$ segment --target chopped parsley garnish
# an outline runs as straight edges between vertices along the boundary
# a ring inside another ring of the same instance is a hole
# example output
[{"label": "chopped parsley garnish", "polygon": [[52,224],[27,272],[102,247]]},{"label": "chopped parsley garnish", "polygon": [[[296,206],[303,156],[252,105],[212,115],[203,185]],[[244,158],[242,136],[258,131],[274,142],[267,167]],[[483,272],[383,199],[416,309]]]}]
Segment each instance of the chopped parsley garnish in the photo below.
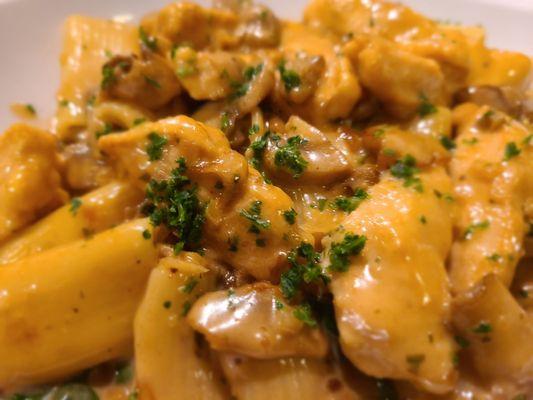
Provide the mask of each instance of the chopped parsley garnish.
[{"label": "chopped parsley garnish", "polygon": [[474,137],[467,139],[466,138],[462,140],[462,143],[470,146],[475,144],[479,142],[478,138]]},{"label": "chopped parsley garnish", "polygon": [[269,220],[263,219],[261,218],[261,214],[262,202],[258,200],[252,202],[249,209],[247,210],[244,209],[240,211],[240,215],[245,218],[249,220],[251,224],[249,231],[256,234],[260,233],[261,230],[265,230],[269,228],[271,224]]},{"label": "chopped parsley garnish", "polygon": [[177,68],[176,73],[178,77],[183,79],[184,78],[191,76],[197,72],[197,68],[196,67],[193,63],[189,62],[187,62]]},{"label": "chopped parsley garnish", "polygon": [[141,41],[144,46],[153,51],[156,51],[158,47],[157,40],[157,39],[153,37],[148,35],[143,28],[144,27],[139,27],[139,36]]},{"label": "chopped parsley garnish", "polygon": [[184,248],[196,249],[201,238],[203,226],[205,221],[205,205],[201,203],[197,196],[197,189],[185,175],[186,169],[185,159],[181,158],[177,161],[179,166],[171,171],[169,179],[160,181],[152,180],[149,182],[146,193],[146,202],[143,207],[143,211],[149,218],[153,226],[165,225],[174,235],[178,240],[173,251],[177,254]]},{"label": "chopped parsley garnish", "polygon": [[489,261],[500,262],[501,261],[503,257],[500,254],[494,253],[486,257]]},{"label": "chopped parsley garnish", "polygon": [[278,299],[276,297],[275,302],[275,309],[278,310],[282,310],[284,307],[284,303]]},{"label": "chopped parsley garnish", "polygon": [[409,365],[409,368],[414,372],[418,371],[420,367],[420,366],[425,360],[425,355],[423,354],[412,354],[414,355],[410,355],[406,356],[406,360]]},{"label": "chopped parsley garnish", "polygon": [[222,113],[220,123],[220,129],[224,132],[226,132],[231,126],[231,122],[229,116],[227,112],[223,112],[225,113]]},{"label": "chopped parsley garnish", "polygon": [[65,99],[63,99],[59,101],[59,105],[62,107],[67,107],[70,103],[70,101]]},{"label": "chopped parsley garnish", "polygon": [[486,334],[492,332],[492,326],[488,323],[484,322],[480,322],[478,325],[473,328],[472,329],[473,332],[479,334]]},{"label": "chopped parsley garnish", "polygon": [[421,215],[419,218],[419,221],[423,224],[427,224],[427,217],[426,219],[425,215]]},{"label": "chopped parsley garnish", "polygon": [[181,317],[185,317],[189,312],[192,307],[192,303],[189,301],[185,301],[182,306],[181,315]]},{"label": "chopped parsley garnish", "polygon": [[287,143],[284,145],[279,147],[275,154],[274,159],[276,166],[285,168],[291,172],[294,178],[298,178],[305,170],[308,164],[307,160],[304,159],[300,152],[299,147],[308,142],[304,139],[297,135],[287,139]]},{"label": "chopped parsley garnish", "polygon": [[133,124],[133,126],[137,126],[143,124],[145,121],[146,123],[146,118],[141,117],[139,118],[134,119]]},{"label": "chopped parsley garnish", "polygon": [[331,205],[332,209],[339,209],[349,213],[355,210],[361,203],[363,201],[369,197],[368,193],[364,189],[357,188],[353,196],[347,197],[343,196],[339,196],[334,199]]},{"label": "chopped parsley garnish", "polygon": [[530,144],[532,142],[533,138],[533,134],[529,134],[528,136],[523,139],[522,144],[526,146]]},{"label": "chopped parsley garnish", "polygon": [[143,238],[147,240],[151,238],[152,236],[149,230],[147,229],[145,229],[142,233]]},{"label": "chopped parsley garnish", "polygon": [[109,134],[112,133],[113,129],[113,125],[107,122],[106,122],[103,127],[103,128],[97,131],[96,132],[95,134],[97,139],[101,137]]},{"label": "chopped parsley garnish", "polygon": [[257,124],[253,124],[250,128],[248,132],[248,135],[251,136],[258,133],[260,129],[259,125]]},{"label": "chopped parsley garnish", "polygon": [[306,303],[304,303],[297,307],[294,311],[293,315],[298,319],[304,323],[306,325],[312,328],[315,328],[318,324],[316,320],[313,315],[312,310],[310,305]]},{"label": "chopped parsley garnish", "polygon": [[147,153],[150,161],[155,161],[161,159],[163,151],[163,147],[167,144],[168,140],[166,137],[160,135],[155,132],[152,132],[148,134],[149,143],[146,148]]},{"label": "chopped parsley garnish", "polygon": [[474,223],[468,226],[463,235],[463,239],[470,239],[475,232],[487,229],[490,225],[490,223],[487,219],[483,221],[476,223]]},{"label": "chopped parsley garnish", "polygon": [[25,107],[27,111],[31,114],[35,116],[37,113],[35,107],[31,104],[26,104]]},{"label": "chopped parsley garnish", "polygon": [[281,61],[278,66],[278,69],[286,91],[288,92],[295,88],[299,87],[301,84],[301,79],[297,72],[293,71],[295,70],[288,69],[284,66],[286,65],[285,61]]},{"label": "chopped parsley garnish", "polygon": [[244,70],[243,77],[243,82],[232,82],[231,85],[234,90],[229,99],[235,99],[243,96],[249,92],[250,86],[250,82],[259,74],[260,74],[263,68],[263,64],[261,63],[256,66],[252,66],[248,67]]},{"label": "chopped parsley garnish", "polygon": [[82,200],[80,198],[76,197],[73,197],[70,202],[70,206],[69,211],[73,214],[71,215],[76,216],[78,211],[82,204]]},{"label": "chopped parsley garnish", "polygon": [[297,212],[292,208],[289,210],[287,210],[283,212],[283,216],[286,221],[289,225],[294,225],[294,224],[296,220]]},{"label": "chopped parsley garnish", "polygon": [[454,141],[454,140],[447,136],[443,135],[440,138],[440,142],[444,148],[445,148],[450,151],[456,148],[456,144]]},{"label": "chopped parsley garnish", "polygon": [[350,257],[358,255],[363,249],[366,243],[366,237],[362,235],[346,234],[344,238],[341,242],[334,242],[331,246],[329,254],[329,258],[330,264],[329,269],[338,272],[344,272],[348,270]]},{"label": "chopped parsley garnish", "polygon": [[515,142],[510,142],[506,144],[505,149],[503,161],[508,161],[511,159],[520,155],[521,151]]},{"label": "chopped parsley garnish", "polygon": [[133,367],[131,363],[125,363],[127,364],[123,365],[116,371],[115,376],[115,381],[120,384],[125,384],[131,381],[133,377]]},{"label": "chopped parsley garnish", "polygon": [[198,285],[199,281],[196,277],[189,277],[186,282],[184,286],[181,287],[181,291],[184,293],[188,294],[192,293],[192,292],[197,285]]},{"label": "chopped parsley garnish", "polygon": [[320,254],[316,252],[311,244],[303,242],[295,249],[291,250],[287,257],[291,268],[281,274],[280,287],[284,297],[288,299],[293,299],[300,290],[304,283],[308,284],[321,282],[325,283],[329,283],[329,277],[323,273],[320,263]]},{"label": "chopped parsley garnish", "polygon": [[392,175],[397,178],[404,180],[404,187],[411,187],[418,192],[422,192],[423,188],[421,180],[416,176],[420,171],[416,166],[416,159],[412,156],[408,154],[403,159],[399,160],[392,166],[390,170]]},{"label": "chopped parsley garnish", "polygon": [[462,336],[457,335],[453,337],[455,341],[461,348],[466,348],[470,346],[470,341]]},{"label": "chopped parsley garnish", "polygon": [[422,117],[424,117],[433,114],[437,112],[437,108],[431,103],[425,94],[421,94],[420,99],[420,103],[418,107],[418,114]]},{"label": "chopped parsley garnish", "polygon": [[262,238],[257,238],[259,239],[256,239],[255,243],[257,247],[265,247],[266,245],[266,240]]},{"label": "chopped parsley garnish", "polygon": [[101,88],[105,90],[106,89],[114,83],[115,83],[117,79],[115,75],[114,74],[114,70],[112,66],[108,64],[104,64],[102,67],[102,75]]},{"label": "chopped parsley garnish", "polygon": [[253,155],[250,161],[251,165],[255,168],[259,170],[260,169],[264,154],[268,144],[268,139],[270,135],[270,131],[266,131],[264,135],[252,142],[250,146]]},{"label": "chopped parsley garnish", "polygon": [[146,75],[144,75],[145,82],[150,85],[158,89],[162,88],[161,87],[160,83],[157,80]]},{"label": "chopped parsley garnish", "polygon": [[519,394],[512,398],[514,399],[511,400],[527,400],[527,395],[525,394]]}]

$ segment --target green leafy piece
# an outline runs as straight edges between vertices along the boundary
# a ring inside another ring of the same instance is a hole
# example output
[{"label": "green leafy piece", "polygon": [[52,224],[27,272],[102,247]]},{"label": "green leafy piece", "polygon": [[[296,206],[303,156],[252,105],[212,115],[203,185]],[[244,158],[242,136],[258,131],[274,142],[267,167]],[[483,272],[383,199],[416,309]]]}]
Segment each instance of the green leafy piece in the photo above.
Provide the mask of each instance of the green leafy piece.
[{"label": "green leafy piece", "polygon": [[260,233],[261,230],[265,230],[269,228],[271,224],[270,221],[261,218],[261,214],[262,202],[258,200],[257,201],[253,201],[248,210],[244,209],[240,211],[240,215],[245,218],[249,220],[251,224],[249,231],[256,234]]},{"label": "green leafy piece", "polygon": [[283,212],[283,216],[286,221],[289,225],[294,225],[294,224],[296,220],[297,212],[292,208],[289,210],[287,210]]},{"label": "green leafy piece", "polygon": [[53,389],[47,399],[52,400],[99,400],[99,398],[95,391],[89,386],[82,384],[75,383],[72,383]]},{"label": "green leafy piece", "polygon": [[275,309],[278,310],[282,310],[284,307],[284,303],[278,299],[275,299]]},{"label": "green leafy piece", "polygon": [[182,306],[181,317],[186,317],[192,307],[192,303],[189,301],[185,301]]},{"label": "green leafy piece", "polygon": [[106,89],[117,81],[117,79],[115,75],[114,74],[114,68],[110,65],[105,63],[102,67],[102,74],[101,87],[104,91]]},{"label": "green leafy piece", "polygon": [[184,286],[181,287],[181,290],[183,293],[190,294],[198,284],[199,282],[198,278],[194,277],[189,277],[186,282]]},{"label": "green leafy piece", "polygon": [[466,145],[471,146],[479,142],[478,138],[474,137],[470,138],[466,138],[462,140],[462,143]]},{"label": "green leafy piece", "polygon": [[431,103],[425,94],[421,94],[420,99],[420,103],[418,107],[418,113],[421,117],[425,117],[429,115],[433,114],[437,112],[437,108]]},{"label": "green leafy piece", "polygon": [[188,62],[181,65],[177,68],[176,73],[179,78],[186,78],[193,75],[197,73],[197,69],[195,65],[190,62]]},{"label": "green leafy piece", "polygon": [[251,136],[258,133],[260,129],[259,125],[257,124],[253,124],[250,128],[248,132],[248,135]]},{"label": "green leafy piece", "polygon": [[156,51],[158,47],[157,39],[153,37],[148,35],[143,28],[144,27],[139,27],[139,36],[141,41],[144,46],[152,51]]},{"label": "green leafy piece", "polygon": [[489,261],[500,262],[503,258],[500,254],[496,253],[494,253],[486,257]]},{"label": "green leafy piece", "polygon": [[412,354],[414,355],[410,355],[406,356],[406,360],[409,365],[410,370],[415,371],[415,372],[419,370],[420,366],[425,360],[425,358],[426,358],[424,354]]},{"label": "green leafy piece", "polygon": [[115,381],[120,384],[124,384],[130,382],[133,378],[134,373],[133,369],[133,365],[130,363],[126,363],[126,364],[120,367],[116,372],[115,377]]},{"label": "green leafy piece", "polygon": [[444,148],[445,148],[450,151],[456,148],[456,144],[454,140],[447,136],[443,135],[441,136],[440,137],[440,142]]},{"label": "green leafy piece", "polygon": [[316,320],[313,315],[311,307],[308,303],[304,303],[296,308],[293,313],[294,316],[301,321],[306,325],[312,328],[316,328],[318,324]]},{"label": "green leafy piece", "polygon": [[234,91],[230,96],[230,100],[234,100],[247,94],[250,88],[250,82],[261,72],[263,68],[263,64],[261,63],[255,66],[250,66],[245,69],[243,75],[243,82],[231,82],[231,85]]},{"label": "green leafy piece", "polygon": [[147,240],[151,238],[152,236],[149,230],[147,229],[145,229],[142,233],[143,238]]},{"label": "green leafy piece", "polygon": [[338,272],[346,272],[349,266],[349,258],[358,255],[363,249],[366,243],[366,236],[351,234],[346,234],[342,242],[334,242],[331,246],[329,254],[329,258],[330,264],[329,269]]},{"label": "green leafy piece", "polygon": [[168,300],[164,302],[163,303],[163,307],[166,309],[170,309],[172,305],[172,302]]},{"label": "green leafy piece", "polygon": [[147,153],[150,161],[155,161],[161,159],[163,151],[163,147],[168,143],[168,139],[165,137],[160,135],[155,132],[151,132],[148,136],[149,143],[146,148]]},{"label": "green leafy piece", "polygon": [[515,142],[510,142],[506,144],[505,149],[503,161],[508,161],[517,156],[520,155],[521,151]]},{"label": "green leafy piece", "polygon": [[416,176],[420,171],[416,166],[416,159],[412,156],[408,154],[403,159],[399,160],[392,166],[390,170],[392,175],[397,178],[404,180],[404,187],[411,187],[418,192],[422,192],[423,188],[421,180]]},{"label": "green leafy piece", "polygon": [[468,226],[463,235],[463,239],[467,240],[471,238],[475,232],[487,229],[490,225],[490,222],[487,220],[485,220],[480,222],[474,223]]},{"label": "green leafy piece", "polygon": [[277,167],[285,168],[291,172],[294,178],[298,178],[305,170],[308,164],[307,160],[304,159],[300,152],[299,147],[308,142],[298,135],[287,139],[287,143],[284,145],[279,147],[275,154],[274,160]]},{"label": "green leafy piece", "polygon": [[82,201],[80,198],[76,197],[73,197],[70,202],[70,206],[69,211],[73,214],[71,215],[76,216],[79,209],[82,205]]},{"label": "green leafy piece", "polygon": [[18,394],[14,394],[9,397],[9,400],[43,400],[43,399],[45,395],[43,394],[22,394],[16,393]]},{"label": "green leafy piece", "polygon": [[313,284],[321,282],[325,284],[329,283],[329,277],[323,273],[320,263],[320,254],[316,252],[310,243],[302,242],[298,247],[290,251],[287,258],[291,268],[281,274],[280,287],[285,298],[290,299],[294,298],[297,293],[301,290],[301,286],[305,284]]},{"label": "green leafy piece", "polygon": [[37,113],[37,112],[35,108],[32,104],[26,104],[25,107],[27,111],[31,114],[35,116]]},{"label": "green leafy piece", "polygon": [[133,126],[137,126],[142,124],[146,122],[146,118],[141,117],[139,118],[134,119],[133,124]]},{"label": "green leafy piece", "polygon": [[347,197],[343,196],[339,196],[334,199],[331,205],[332,209],[339,209],[348,213],[350,213],[356,209],[361,203],[363,201],[369,197],[368,193],[364,189],[357,188],[353,196]]},{"label": "green leafy piece", "polygon": [[270,131],[266,131],[262,136],[251,143],[250,147],[253,155],[250,161],[251,165],[255,168],[259,170],[263,161],[264,153],[268,145],[268,140],[270,135]]},{"label": "green leafy piece", "polygon": [[155,79],[146,75],[144,75],[145,82],[150,85],[158,89],[162,88],[161,87],[160,83]]},{"label": "green leafy piece", "polygon": [[224,132],[225,132],[230,128],[231,124],[231,122],[229,118],[229,114],[227,112],[223,112],[225,113],[222,113],[220,123],[220,129]]},{"label": "green leafy piece", "polygon": [[421,215],[419,218],[419,221],[423,224],[427,224],[427,217],[426,219],[425,215]]},{"label": "green leafy piece", "polygon": [[293,70],[285,68],[286,63],[287,62],[283,61],[278,65],[278,69],[286,91],[288,92],[295,88],[299,87],[301,84],[301,79],[298,73]]},{"label": "green leafy piece", "polygon": [[457,335],[453,337],[455,341],[461,348],[466,348],[470,346],[470,341],[462,336]]},{"label": "green leafy piece", "polygon": [[97,131],[96,132],[95,134],[97,139],[101,137],[109,134],[112,133],[113,129],[113,125],[107,122],[106,121],[103,128]]},{"label": "green leafy piece", "polygon": [[475,333],[482,334],[487,334],[491,332],[492,332],[492,325],[486,322],[480,322],[478,325],[473,328],[472,327],[472,331]]},{"label": "green leafy piece", "polygon": [[170,178],[162,181],[151,180],[148,185],[146,193],[146,201],[142,210],[144,214],[148,216],[153,226],[165,225],[179,240],[174,249],[176,254],[184,248],[191,250],[196,249],[200,241],[205,220],[205,205],[201,203],[197,196],[197,189],[185,175],[186,169],[185,159],[181,158],[177,161],[178,167],[171,171]]}]

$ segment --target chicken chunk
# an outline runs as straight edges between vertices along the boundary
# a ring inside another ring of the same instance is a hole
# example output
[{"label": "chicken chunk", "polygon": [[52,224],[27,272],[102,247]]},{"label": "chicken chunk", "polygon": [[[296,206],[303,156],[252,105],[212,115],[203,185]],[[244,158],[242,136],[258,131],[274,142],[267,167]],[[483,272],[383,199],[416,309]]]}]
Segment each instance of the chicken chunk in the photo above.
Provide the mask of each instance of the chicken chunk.
[{"label": "chicken chunk", "polygon": [[17,231],[66,202],[68,196],[61,186],[61,178],[59,172],[59,162],[56,151],[56,142],[53,136],[39,129],[23,124],[15,124],[0,136],[0,243]]},{"label": "chicken chunk", "polygon": [[[334,298],[335,313],[340,334],[340,342],[346,356],[358,368],[372,376],[407,380],[430,392],[444,393],[452,389],[456,376],[452,361],[455,349],[451,335],[445,327],[450,318],[450,296],[444,262],[451,245],[452,231],[451,210],[446,201],[437,197],[433,191],[449,192],[452,184],[442,168],[437,168],[419,175],[422,192],[386,174],[379,183],[369,189],[369,198],[345,219],[341,228],[322,241],[331,265],[330,269],[342,270],[333,274],[331,288]],[[354,235],[365,235],[366,243],[361,255],[349,257],[350,252],[343,252],[343,244]],[[339,260],[345,263],[339,267]]]},{"label": "chicken chunk", "polygon": [[457,148],[451,161],[450,170],[454,185],[454,190],[459,212],[456,223],[458,237],[452,248],[450,276],[453,289],[457,292],[469,290],[486,275],[494,272],[506,286],[510,285],[517,262],[524,252],[523,241],[528,228],[524,221],[524,208],[526,203],[533,195],[533,153],[528,130],[518,122],[486,107],[479,107],[472,104],[467,104],[455,109],[455,120],[458,127]]},{"label": "chicken chunk", "polygon": [[469,291],[463,293],[455,299],[454,304],[453,323],[462,339],[465,355],[470,358],[479,375],[489,379],[533,385],[533,343],[531,339],[533,335],[533,315],[526,314],[499,279],[494,275],[487,275],[480,283]]},{"label": "chicken chunk", "polygon": [[257,283],[249,285],[242,286],[234,290],[213,292],[205,295],[196,301],[187,318],[193,328],[204,335],[214,350],[235,353],[259,359],[268,359],[297,356],[321,358],[325,357],[329,346],[324,335],[319,329],[307,326],[294,315],[295,308],[281,300],[283,296],[278,288],[266,283]]},{"label": "chicken chunk", "polygon": [[[146,187],[146,178],[158,181],[167,179],[178,166],[176,162],[182,156],[186,164],[187,175],[198,187],[198,197],[206,204],[204,237],[222,259],[238,269],[248,273],[258,279],[274,279],[286,261],[285,254],[302,240],[313,242],[311,237],[300,229],[298,225],[289,225],[282,213],[293,208],[293,202],[281,189],[267,184],[255,169],[249,168],[244,157],[230,148],[228,141],[221,131],[204,125],[184,116],[179,116],[141,125],[125,133],[103,136],[98,145],[110,158],[120,173],[142,187]],[[158,159],[150,150],[154,140],[161,144]]]}]

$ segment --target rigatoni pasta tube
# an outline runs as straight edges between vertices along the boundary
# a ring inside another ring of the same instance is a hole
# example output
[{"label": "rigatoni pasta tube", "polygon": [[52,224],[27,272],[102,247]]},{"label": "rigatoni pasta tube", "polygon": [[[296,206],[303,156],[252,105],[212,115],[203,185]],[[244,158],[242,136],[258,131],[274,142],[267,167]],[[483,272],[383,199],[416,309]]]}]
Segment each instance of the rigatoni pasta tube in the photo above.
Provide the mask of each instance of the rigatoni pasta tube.
[{"label": "rigatoni pasta tube", "polygon": [[124,182],[113,182],[89,193],[79,199],[74,200],[15,236],[0,247],[0,264],[5,264],[16,261],[26,256],[46,250],[53,247],[87,237],[121,223],[130,215],[134,215],[134,208],[142,201],[143,193],[131,184]]},{"label": "rigatoni pasta tube", "polygon": [[0,267],[0,391],[57,379],[113,358],[126,355],[131,351],[134,313],[142,297],[150,270],[156,265],[157,252],[152,240],[144,238],[143,232],[150,228],[147,219],[133,221],[97,235],[89,240],[82,240],[25,258],[17,262]]}]

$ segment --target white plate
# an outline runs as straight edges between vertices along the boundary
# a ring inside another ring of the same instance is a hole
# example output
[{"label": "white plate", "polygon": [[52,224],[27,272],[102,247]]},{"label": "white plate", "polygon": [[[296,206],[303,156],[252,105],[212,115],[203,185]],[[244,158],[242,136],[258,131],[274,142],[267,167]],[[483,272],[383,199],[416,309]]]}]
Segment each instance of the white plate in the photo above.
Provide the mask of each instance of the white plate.
[{"label": "white plate", "polygon": [[[170,1],[167,0],[0,0],[0,132],[16,119],[9,110],[9,105],[15,102],[33,103],[41,116],[50,116],[54,110],[54,94],[58,85],[59,75],[58,61],[61,25],[66,16],[77,13],[100,17],[110,17],[118,15],[137,17],[149,11],[156,10]],[[404,0],[405,3],[432,17],[470,24],[481,24],[487,28],[489,42],[491,46],[521,51],[533,55],[533,0]],[[277,14],[285,18],[298,19],[307,0],[263,0],[263,3],[270,5]],[[209,0],[200,0],[199,3],[207,5]]]}]

